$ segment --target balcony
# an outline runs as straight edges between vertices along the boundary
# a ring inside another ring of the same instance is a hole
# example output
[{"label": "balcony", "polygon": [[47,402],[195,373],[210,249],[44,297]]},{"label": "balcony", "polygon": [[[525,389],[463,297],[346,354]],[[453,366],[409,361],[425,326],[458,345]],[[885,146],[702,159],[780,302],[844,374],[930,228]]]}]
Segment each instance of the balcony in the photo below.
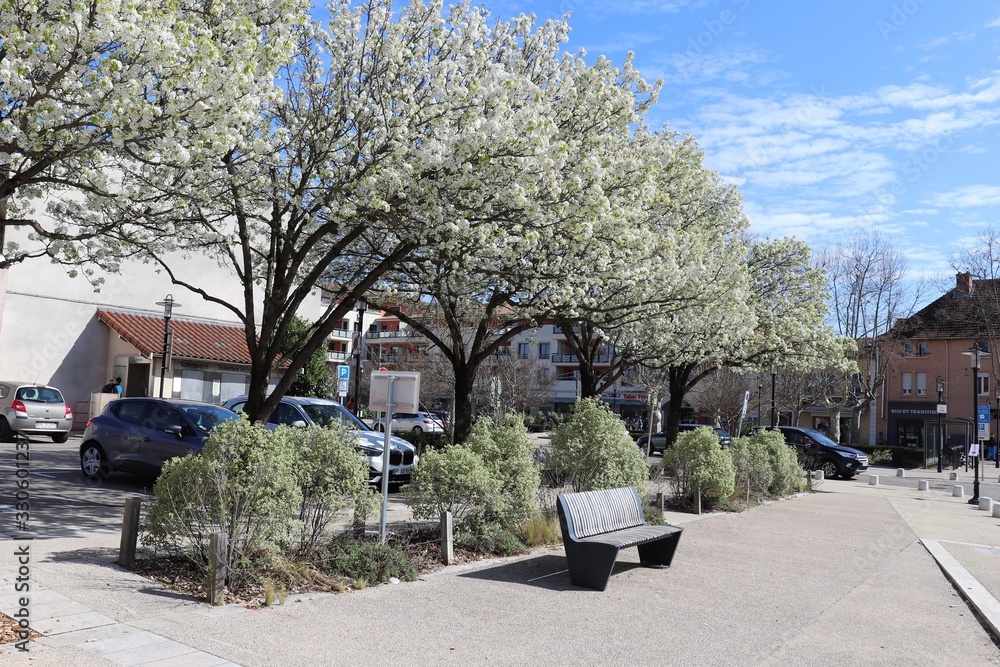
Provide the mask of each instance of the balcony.
[{"label": "balcony", "polygon": [[[553,364],[579,364],[579,360],[576,354],[563,354],[555,353],[551,355],[551,360]],[[608,364],[610,359],[609,355],[605,354],[599,354],[594,357],[594,364],[597,365]]]},{"label": "balcony", "polygon": [[329,336],[330,338],[341,339],[345,339],[350,340],[353,336],[353,332],[348,329],[334,329]]},{"label": "balcony", "polygon": [[348,360],[351,356],[348,352],[338,352],[328,351],[326,360],[329,362],[340,362]]},{"label": "balcony", "polygon": [[373,340],[382,341],[390,339],[403,339],[424,338],[421,333],[412,329],[403,329],[405,330],[368,332],[364,337],[368,340]]}]

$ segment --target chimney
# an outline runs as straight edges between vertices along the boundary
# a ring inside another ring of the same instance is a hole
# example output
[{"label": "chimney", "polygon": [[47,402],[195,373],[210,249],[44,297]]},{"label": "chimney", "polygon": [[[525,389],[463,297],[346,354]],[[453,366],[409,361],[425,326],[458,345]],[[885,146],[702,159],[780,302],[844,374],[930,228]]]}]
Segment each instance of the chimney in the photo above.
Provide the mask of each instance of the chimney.
[{"label": "chimney", "polygon": [[971,294],[973,283],[971,275],[969,272],[956,273],[956,292],[959,294],[964,294],[966,295]]}]

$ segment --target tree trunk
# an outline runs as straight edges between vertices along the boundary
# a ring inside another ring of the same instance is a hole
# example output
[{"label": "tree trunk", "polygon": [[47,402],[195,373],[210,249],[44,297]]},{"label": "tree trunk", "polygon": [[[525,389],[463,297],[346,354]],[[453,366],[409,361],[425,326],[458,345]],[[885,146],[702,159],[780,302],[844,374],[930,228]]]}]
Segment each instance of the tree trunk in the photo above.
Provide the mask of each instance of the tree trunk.
[{"label": "tree trunk", "polygon": [[666,448],[671,448],[676,441],[679,430],[679,425],[682,417],[684,400],[689,390],[689,379],[694,366],[688,364],[680,366],[672,367],[668,370],[669,379],[669,394],[666,407],[666,421],[664,428]]},{"label": "tree trunk", "polygon": [[454,412],[452,416],[454,433],[452,442],[459,443],[465,442],[471,434],[471,430],[474,419],[473,402],[473,386],[479,365],[461,364],[455,364],[454,373]]},{"label": "tree trunk", "polygon": [[836,443],[840,443],[840,418],[843,410],[838,406],[830,408],[829,412],[830,412],[829,424],[827,436]]}]

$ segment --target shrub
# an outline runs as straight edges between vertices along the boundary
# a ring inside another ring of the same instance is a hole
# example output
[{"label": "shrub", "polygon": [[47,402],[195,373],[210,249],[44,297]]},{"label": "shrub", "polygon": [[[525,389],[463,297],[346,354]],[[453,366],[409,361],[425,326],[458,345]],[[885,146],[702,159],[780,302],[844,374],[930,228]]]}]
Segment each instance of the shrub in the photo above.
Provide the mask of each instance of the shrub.
[{"label": "shrub", "polygon": [[296,452],[295,474],[301,497],[299,512],[300,530],[299,550],[303,553],[310,553],[325,532],[326,527],[334,518],[348,510],[357,510],[373,498],[368,482],[368,465],[357,449],[358,437],[338,423],[320,428],[278,429],[273,437],[281,439],[286,447]]},{"label": "shrub", "polygon": [[495,424],[490,417],[483,417],[476,421],[466,446],[481,457],[486,467],[499,484],[499,497],[491,503],[494,516],[487,517],[487,521],[495,521],[503,525],[515,525],[529,518],[534,510],[534,500],[541,481],[540,473],[535,461],[535,449],[528,437],[527,430],[519,416],[509,413]]},{"label": "shrub", "polygon": [[245,569],[273,564],[289,543],[296,509],[300,503],[300,493],[293,469],[295,450],[287,445],[288,434],[279,429],[273,432],[244,420],[225,422],[213,429],[201,454],[168,460],[154,488],[155,500],[145,521],[143,542],[188,556],[203,570],[207,570],[209,536],[222,531],[228,538],[228,582]]},{"label": "shrub", "polygon": [[505,556],[510,556],[526,552],[526,547],[516,536],[499,526],[494,524],[486,526],[475,534],[467,534],[461,538],[460,543],[463,547],[486,555]]},{"label": "shrub", "polygon": [[324,573],[353,581],[376,582],[383,583],[394,577],[407,581],[415,581],[419,572],[403,550],[394,545],[368,541],[357,541],[349,539],[337,539],[326,544],[319,555],[317,564]]},{"label": "shrub", "polygon": [[443,512],[450,511],[456,524],[471,525],[481,523],[485,515],[498,512],[496,504],[500,497],[500,483],[493,475],[480,455],[463,445],[453,445],[440,450],[427,452],[414,470],[411,484],[404,487],[404,500],[413,510],[414,517],[418,519],[438,519]]},{"label": "shrub", "polygon": [[649,474],[643,455],[626,429],[624,422],[605,405],[594,398],[578,400],[568,422],[558,427],[552,434],[551,443],[553,453],[552,462],[556,471],[565,474],[566,478],[576,491],[580,491],[631,486],[643,494]]},{"label": "shrub", "polygon": [[747,489],[747,493],[752,497],[760,498],[767,495],[772,482],[773,473],[767,446],[766,439],[772,436],[775,432],[759,430],[750,435],[734,439],[730,448],[730,452],[735,472],[735,485],[738,490]]},{"label": "shrub", "polygon": [[799,483],[805,475],[803,468],[799,465],[797,454],[794,448],[787,445],[781,433],[774,431],[763,431],[760,435],[762,443],[766,453],[771,471],[771,478],[768,490],[773,495],[785,495],[797,491]]},{"label": "shrub", "polygon": [[664,454],[664,466],[673,470],[676,483],[676,492],[679,498],[690,498],[700,489],[702,497],[711,501],[730,497],[733,493],[735,473],[729,452],[720,448],[718,438],[713,429],[706,427],[684,432],[679,435],[675,446]]}]

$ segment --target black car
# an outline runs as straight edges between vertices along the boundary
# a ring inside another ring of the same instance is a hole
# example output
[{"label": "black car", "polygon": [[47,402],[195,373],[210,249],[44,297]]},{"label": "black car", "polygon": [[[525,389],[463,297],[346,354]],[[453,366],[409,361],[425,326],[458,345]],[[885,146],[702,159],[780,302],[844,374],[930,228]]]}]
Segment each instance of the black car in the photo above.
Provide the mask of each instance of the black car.
[{"label": "black car", "polygon": [[804,428],[788,426],[772,427],[781,432],[787,444],[795,447],[800,462],[804,467],[823,470],[825,478],[840,477],[844,479],[850,479],[858,473],[868,469],[869,462],[866,454],[860,450],[840,445],[818,431]]},{"label": "black car", "polygon": [[[650,454],[661,453],[666,449],[666,433],[662,431],[652,435],[652,445],[649,451]],[[731,435],[723,429],[719,428],[714,428],[715,433],[719,439],[721,448],[725,448],[730,446],[732,442]],[[706,425],[686,423],[678,425],[678,432],[692,431],[698,428],[712,428]],[[637,439],[637,445],[644,450],[649,439],[649,435],[644,435]]]},{"label": "black car", "polygon": [[115,400],[108,404],[103,412],[89,421],[83,435],[80,451],[81,471],[89,478],[101,477],[120,471],[143,475],[159,476],[164,462],[175,457],[200,452],[210,430],[222,422],[241,419],[239,415],[227,409],[211,404],[193,401],[152,398],[125,398]]}]

